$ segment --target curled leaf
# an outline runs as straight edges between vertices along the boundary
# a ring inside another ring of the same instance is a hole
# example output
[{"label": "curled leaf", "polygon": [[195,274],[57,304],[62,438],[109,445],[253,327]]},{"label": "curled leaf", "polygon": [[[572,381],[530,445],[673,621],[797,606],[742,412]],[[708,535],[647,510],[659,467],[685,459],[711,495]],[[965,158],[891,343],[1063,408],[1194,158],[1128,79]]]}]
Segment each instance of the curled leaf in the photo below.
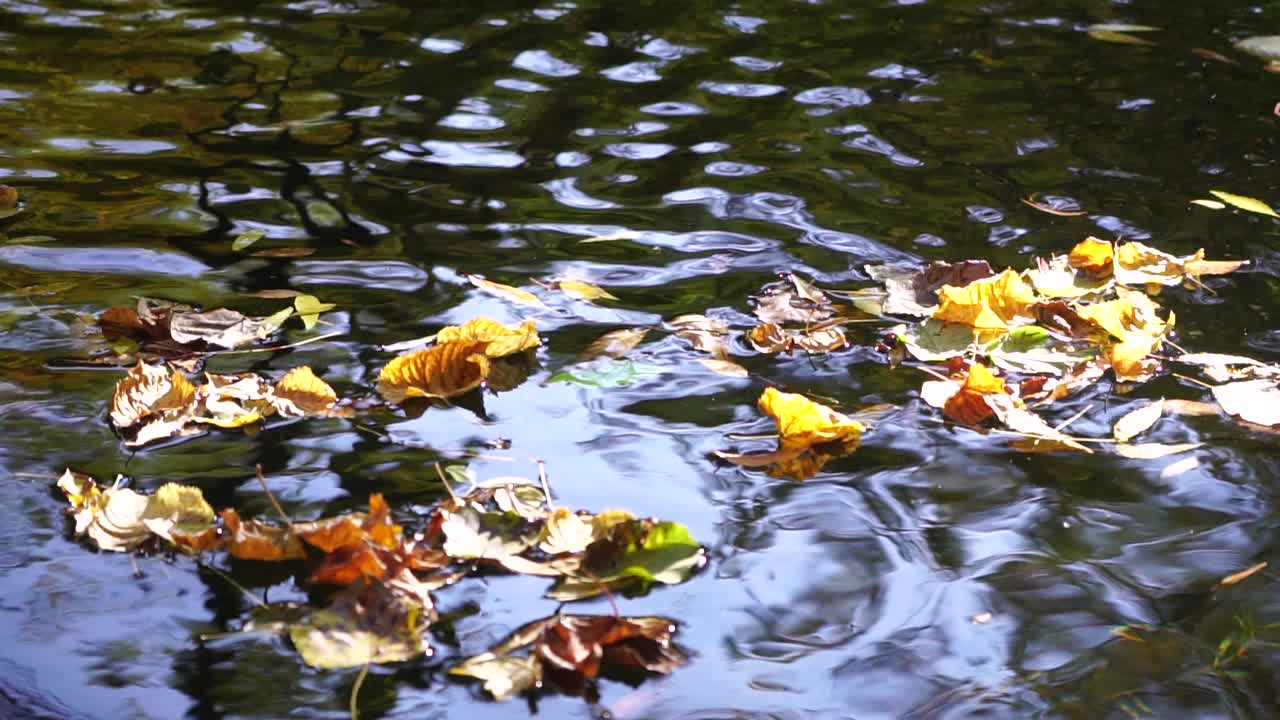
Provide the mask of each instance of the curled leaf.
[{"label": "curled leaf", "polygon": [[386,401],[395,404],[413,397],[449,398],[464,394],[478,387],[485,379],[489,370],[489,361],[485,353],[485,343],[467,342],[450,342],[428,349],[395,358],[382,369],[377,380],[378,391]]},{"label": "curled leaf", "polygon": [[980,331],[1007,331],[1014,320],[1021,318],[1031,319],[1027,310],[1037,300],[1034,292],[1014,270],[1007,270],[997,276],[974,281],[962,287],[946,286],[939,290],[940,305],[933,315],[934,319],[966,325]]},{"label": "curled leaf", "polygon": [[484,353],[488,358],[495,359],[536,347],[541,343],[533,320],[527,320],[515,327],[504,325],[487,317],[482,316],[474,318],[461,326],[449,326],[442,329],[436,336],[436,343],[443,344],[452,342],[473,343],[484,343]]},{"label": "curled leaf", "polygon": [[1090,237],[1075,246],[1071,251],[1068,257],[1068,261],[1071,266],[1097,277],[1105,277],[1111,274],[1114,255],[1112,243],[1094,237]]}]

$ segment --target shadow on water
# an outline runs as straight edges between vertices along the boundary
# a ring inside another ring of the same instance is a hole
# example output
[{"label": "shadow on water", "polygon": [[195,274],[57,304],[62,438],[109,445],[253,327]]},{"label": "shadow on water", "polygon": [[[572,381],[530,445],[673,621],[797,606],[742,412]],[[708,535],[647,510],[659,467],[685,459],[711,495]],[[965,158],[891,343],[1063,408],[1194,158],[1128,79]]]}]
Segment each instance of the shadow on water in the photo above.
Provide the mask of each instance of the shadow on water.
[{"label": "shadow on water", "polygon": [[[875,330],[851,330],[856,347],[827,357],[757,357],[736,343],[750,380],[709,374],[674,337],[651,338],[635,355],[662,372],[619,389],[544,382],[604,331],[708,310],[745,330],[748,294],[786,270],[843,288],[866,282],[865,263],[977,257],[1017,267],[1095,233],[1258,262],[1205,291],[1169,290],[1183,345],[1275,360],[1280,261],[1270,220],[1188,206],[1212,188],[1276,198],[1275,78],[1230,43],[1275,27],[1276,3],[948,2],[472,2],[128,2],[11,1],[0,16],[0,181],[21,189],[24,212],[0,223],[0,508],[0,715],[40,718],[344,718],[356,672],[310,670],[283,639],[255,635],[200,643],[198,635],[238,630],[252,604],[219,575],[181,560],[102,554],[75,540],[51,481],[67,465],[106,479],[123,472],[146,490],[171,480],[200,486],[214,506],[270,513],[252,469],[260,463],[289,514],[302,519],[363,507],[369,492],[384,492],[409,527],[442,492],[431,463],[466,460],[465,449],[508,440],[513,452],[469,461],[479,477],[536,473],[530,457],[546,460],[559,501],[573,508],[621,507],[686,523],[712,554],[708,572],[625,603],[624,613],[675,616],[694,661],[666,679],[602,685],[598,706],[558,696],[495,705],[443,673],[458,658],[485,650],[518,625],[556,611],[537,578],[486,577],[440,591],[441,611],[480,607],[434,637],[432,657],[372,669],[360,695],[361,717],[581,717],[648,718],[1275,717],[1279,610],[1270,573],[1215,590],[1217,579],[1274,555],[1277,463],[1272,438],[1205,417],[1162,419],[1153,440],[1202,443],[1196,470],[1165,481],[1162,461],[1014,453],[992,438],[945,425],[917,397],[919,377],[874,353]],[[276,371],[309,363],[345,397],[366,398],[392,344],[483,313],[504,322],[534,316],[547,345],[529,382],[485,399],[483,416],[459,407],[294,423],[249,436],[226,432],[130,455],[104,421],[116,372],[50,368],[97,343],[93,316],[138,294],[265,315],[284,305],[248,293],[291,287],[339,305],[324,317],[341,337],[285,353],[214,358],[210,371]],[[762,431],[753,403],[765,385],[822,395],[845,407],[890,401],[903,409],[817,478],[801,485],[711,462],[726,433]],[[596,306],[562,301],[529,313],[469,286],[468,272],[515,284],[562,274],[597,282],[620,299]],[[295,572],[232,563],[222,567],[259,598],[306,601]],[[1099,42],[1084,30],[1097,21],[1154,24],[1153,46]],[[1062,408],[1059,421],[1094,403],[1084,422],[1103,433],[1120,410],[1098,394]],[[1034,193],[1087,209],[1082,217],[1049,216],[1019,202]],[[265,236],[252,248],[296,253],[264,258],[232,249],[232,238],[251,229]],[[1136,390],[1140,397],[1186,396],[1186,388],[1168,377]],[[622,230],[634,239],[583,245],[580,240]]]}]

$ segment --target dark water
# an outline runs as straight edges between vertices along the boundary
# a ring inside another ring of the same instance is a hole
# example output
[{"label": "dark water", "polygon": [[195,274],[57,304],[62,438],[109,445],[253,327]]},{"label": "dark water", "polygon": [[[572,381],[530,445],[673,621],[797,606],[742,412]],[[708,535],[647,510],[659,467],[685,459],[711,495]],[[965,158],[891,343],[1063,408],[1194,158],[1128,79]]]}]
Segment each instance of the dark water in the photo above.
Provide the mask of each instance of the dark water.
[{"label": "dark water", "polygon": [[[1258,260],[1207,292],[1171,291],[1161,301],[1178,312],[1180,345],[1280,360],[1277,227],[1267,219],[1188,206],[1214,188],[1276,200],[1276,77],[1229,49],[1233,39],[1276,30],[1277,7],[1239,2],[580,2],[22,2],[0,1],[0,181],[20,188],[27,208],[0,228],[0,657],[0,715],[69,718],[343,718],[355,673],[309,670],[285,641],[261,636],[202,643],[195,636],[239,627],[251,605],[233,586],[183,560],[139,559],[93,552],[72,538],[51,480],[68,464],[106,480],[125,472],[143,489],[174,481],[200,485],[215,506],[269,512],[252,467],[261,463],[290,514],[306,518],[363,506],[369,492],[385,492],[408,524],[442,492],[430,465],[484,442],[509,438],[512,450],[469,463],[480,477],[535,473],[532,457],[544,459],[562,504],[593,509],[620,507],[685,523],[710,550],[711,566],[689,583],[623,602],[624,613],[676,616],[691,665],[636,688],[605,682],[599,706],[551,695],[536,705],[541,717],[696,718],[1266,718],[1280,714],[1274,575],[1213,591],[1218,578],[1278,554],[1276,441],[1215,418],[1163,419],[1151,440],[1204,443],[1196,470],[1162,480],[1171,461],[1010,453],[999,440],[947,426],[916,397],[920,373],[887,367],[868,328],[853,330],[855,348],[824,357],[759,357],[735,340],[748,381],[709,373],[678,338],[652,335],[633,357],[663,371],[626,389],[542,383],[604,331],[702,311],[750,327],[746,296],[783,270],[843,288],[864,284],[866,262],[977,257],[1018,267],[1093,234],[1140,239],[1173,252]],[[141,294],[265,315],[283,303],[244,297],[263,288],[296,288],[341,306],[325,318],[345,336],[283,354],[220,357],[211,370],[270,372],[310,363],[345,396],[367,396],[390,344],[484,313],[506,322],[533,314],[546,341],[539,372],[516,391],[485,398],[487,421],[464,409],[432,409],[416,419],[375,408],[357,422],[393,438],[388,442],[346,420],[308,420],[248,436],[226,432],[130,456],[104,420],[116,373],[49,369],[95,343],[94,314]],[[361,695],[362,717],[514,718],[531,712],[524,702],[495,705],[442,673],[459,656],[484,650],[517,625],[555,611],[541,579],[495,577],[468,581],[438,594],[443,612],[478,607],[422,661],[373,669]],[[768,432],[753,403],[766,385],[824,396],[845,409],[882,401],[902,406],[851,455],[802,485],[712,463],[726,433]],[[598,307],[562,299],[531,313],[473,289],[464,272],[514,284],[562,273],[595,281],[621,299]],[[1197,386],[1166,376],[1125,396],[1092,392],[1053,409],[1058,422],[1092,404],[1076,431],[1101,435],[1135,398],[1204,396]],[[1107,20],[1157,25],[1156,46],[1108,44],[1087,37],[1086,25]],[[273,600],[306,599],[294,577],[227,565],[240,581]],[[262,259],[231,251],[231,238],[255,227],[268,236],[255,247],[311,247],[305,259]],[[1090,215],[1055,218],[1019,203],[1031,193],[1072,199]],[[637,240],[582,245],[580,239],[624,229]],[[1193,48],[1229,53],[1239,66],[1204,59]]]}]

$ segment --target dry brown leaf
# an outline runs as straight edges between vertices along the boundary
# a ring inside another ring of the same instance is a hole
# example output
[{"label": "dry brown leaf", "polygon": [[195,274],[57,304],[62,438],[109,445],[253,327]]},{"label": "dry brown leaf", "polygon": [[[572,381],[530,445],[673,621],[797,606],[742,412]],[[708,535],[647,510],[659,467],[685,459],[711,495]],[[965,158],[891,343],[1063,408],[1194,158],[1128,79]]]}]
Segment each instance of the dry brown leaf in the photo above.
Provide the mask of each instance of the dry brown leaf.
[{"label": "dry brown leaf", "polygon": [[728,348],[723,338],[728,332],[728,324],[723,321],[714,320],[703,315],[691,314],[678,316],[667,322],[677,336],[690,342],[696,350],[706,352],[720,360],[728,360]]},{"label": "dry brown leaf", "polygon": [[484,354],[491,359],[495,359],[536,347],[541,343],[533,320],[527,320],[515,327],[504,325],[487,317],[482,316],[473,319],[461,326],[448,326],[440,330],[436,337],[436,343],[441,344],[452,342],[485,343]]},{"label": "dry brown leaf", "polygon": [[489,370],[489,360],[485,354],[485,343],[450,342],[428,349],[395,358],[381,370],[377,384],[379,392],[386,401],[395,404],[414,397],[450,398],[464,394],[478,387],[487,377]]},{"label": "dry brown leaf", "polygon": [[1164,444],[1160,443],[1140,443],[1132,444],[1125,443],[1114,446],[1116,453],[1126,458],[1143,460],[1156,459],[1193,450],[1203,446],[1203,443]]}]

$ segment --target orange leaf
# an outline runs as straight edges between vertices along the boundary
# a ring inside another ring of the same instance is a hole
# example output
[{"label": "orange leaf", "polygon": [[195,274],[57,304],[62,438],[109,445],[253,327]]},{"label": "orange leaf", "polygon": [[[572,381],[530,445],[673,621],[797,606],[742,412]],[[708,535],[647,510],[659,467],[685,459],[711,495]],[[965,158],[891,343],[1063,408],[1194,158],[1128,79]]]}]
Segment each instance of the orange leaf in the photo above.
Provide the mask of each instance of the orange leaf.
[{"label": "orange leaf", "polygon": [[985,395],[1006,392],[1005,382],[994,375],[982,364],[974,363],[970,368],[964,383],[956,394],[947,400],[943,408],[944,415],[951,420],[968,425],[976,425],[994,415],[994,411],[985,400]]},{"label": "orange leaf", "polygon": [[306,558],[305,550],[300,540],[287,529],[275,527],[252,520],[243,521],[234,509],[226,509],[221,514],[227,544],[226,548],[233,557],[250,560],[277,561]]},{"label": "orange leaf", "polygon": [[385,400],[396,404],[413,397],[430,397],[447,398],[459,396],[479,386],[488,375],[489,361],[485,354],[486,343],[472,342],[448,342],[435,347],[395,358],[382,369],[378,379],[378,390]]}]

